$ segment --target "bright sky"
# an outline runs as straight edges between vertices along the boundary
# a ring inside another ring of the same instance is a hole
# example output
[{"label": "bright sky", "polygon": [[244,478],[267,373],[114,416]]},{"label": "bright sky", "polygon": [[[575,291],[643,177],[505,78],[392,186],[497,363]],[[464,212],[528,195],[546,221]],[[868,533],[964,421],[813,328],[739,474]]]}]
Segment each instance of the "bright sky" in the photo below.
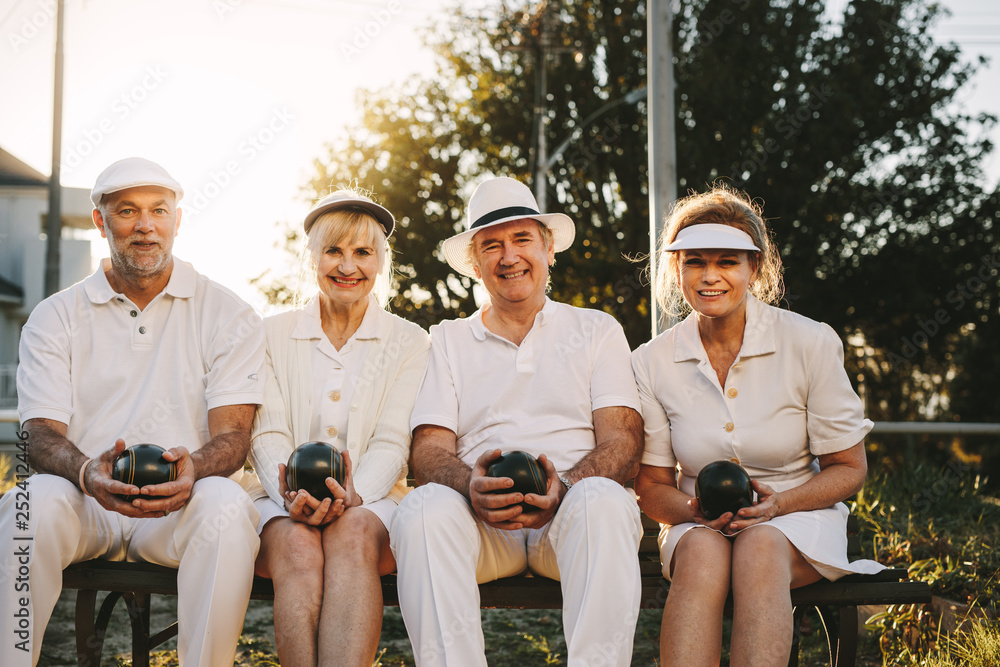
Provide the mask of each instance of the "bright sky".
[{"label": "bright sky", "polygon": [[[161,163],[185,186],[184,216],[174,252],[262,309],[264,301],[247,281],[286,256],[273,250],[280,237],[276,221],[299,221],[309,206],[301,190],[313,172],[313,160],[325,154],[323,147],[357,119],[356,88],[392,86],[414,75],[429,76],[433,57],[418,39],[418,29],[441,19],[449,0],[66,0],[62,181],[66,185],[89,189],[102,168],[120,158],[138,154]],[[0,92],[0,146],[44,174],[50,173],[52,83],[55,0],[0,0]],[[966,51],[1000,57],[1000,6],[992,0],[945,0],[955,14],[938,29],[942,38],[957,41]],[[969,109],[1000,110],[997,67],[978,76],[976,90],[963,101]],[[468,12],[497,4],[490,0],[461,0]],[[991,183],[999,180],[1000,158],[990,162]],[[103,256],[107,249],[95,243],[95,250]]]}]

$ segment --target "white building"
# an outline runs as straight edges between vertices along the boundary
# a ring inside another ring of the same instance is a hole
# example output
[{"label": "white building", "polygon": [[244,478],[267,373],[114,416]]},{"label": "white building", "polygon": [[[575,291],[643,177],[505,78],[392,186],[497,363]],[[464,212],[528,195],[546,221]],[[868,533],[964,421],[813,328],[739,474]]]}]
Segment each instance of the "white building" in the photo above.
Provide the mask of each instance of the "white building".
[{"label": "white building", "polygon": [[[44,287],[46,243],[44,231],[48,206],[48,178],[0,148],[0,412],[7,416],[16,408],[15,378],[20,330],[31,311],[44,297]],[[60,290],[86,278],[94,270],[91,255],[90,230],[94,229],[91,215],[92,207],[87,189],[63,187],[61,203],[63,231],[61,243]],[[15,424],[0,422],[0,442],[14,442]]]}]

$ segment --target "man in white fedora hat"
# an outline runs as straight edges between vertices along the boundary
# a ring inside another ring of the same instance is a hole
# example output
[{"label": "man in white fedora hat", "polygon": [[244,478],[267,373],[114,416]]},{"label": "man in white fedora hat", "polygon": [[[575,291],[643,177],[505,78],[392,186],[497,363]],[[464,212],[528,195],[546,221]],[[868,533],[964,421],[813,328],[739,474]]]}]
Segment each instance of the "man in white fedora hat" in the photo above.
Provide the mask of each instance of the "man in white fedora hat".
[{"label": "man in white fedora hat", "polygon": [[[636,552],[642,532],[636,498],[621,485],[636,474],[643,439],[638,394],[629,363],[630,351],[621,326],[607,313],[555,303],[545,295],[550,269],[557,253],[571,246],[575,233],[573,222],[563,214],[541,214],[528,187],[510,177],[482,182],[469,201],[467,230],[445,241],[441,250],[457,272],[480,280],[490,301],[472,316],[432,326],[430,362],[411,417],[413,467],[418,487],[403,500],[392,521],[391,540],[397,561],[400,605],[418,665],[486,665],[477,584],[528,571],[560,581],[569,664],[630,665],[641,583]],[[522,450],[537,457],[547,476],[546,495],[511,493],[511,479],[486,476],[487,467],[504,452]]]},{"label": "man in white fedora hat", "polygon": [[[28,479],[23,494],[7,493],[0,502],[0,567],[25,574],[18,582],[9,576],[1,580],[0,664],[9,667],[38,663],[45,629],[61,591],[62,570],[71,563],[94,558],[150,562],[178,568],[178,652],[181,665],[232,666],[249,596],[258,546],[256,509],[238,482],[249,447],[252,418],[263,397],[264,339],[261,318],[233,293],[196,272],[191,265],[173,257],[171,247],[180,222],[183,189],[160,165],[141,158],[127,158],[111,165],[99,175],[92,193],[94,223],[109,243],[110,256],[91,277],[41,302],[32,312],[21,334],[17,377],[18,409],[29,462],[37,473]],[[176,463],[176,480],[142,487],[143,497],[126,502],[121,496],[139,494],[140,488],[111,478],[112,462],[117,453],[142,442],[164,447],[163,458]]]}]

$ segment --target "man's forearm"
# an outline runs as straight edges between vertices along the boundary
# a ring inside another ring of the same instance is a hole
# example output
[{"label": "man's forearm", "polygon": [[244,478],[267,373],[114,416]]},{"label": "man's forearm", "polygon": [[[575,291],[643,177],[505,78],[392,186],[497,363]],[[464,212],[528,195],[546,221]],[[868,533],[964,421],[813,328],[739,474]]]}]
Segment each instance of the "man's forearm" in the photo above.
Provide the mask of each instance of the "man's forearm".
[{"label": "man's forearm", "polygon": [[222,434],[214,438],[203,447],[191,453],[191,458],[195,466],[196,475],[198,479],[211,476],[228,477],[243,467],[246,460],[250,444],[249,433],[231,432]]},{"label": "man's forearm", "polygon": [[418,486],[430,483],[437,483],[454,489],[466,497],[469,498],[472,469],[458,457],[455,449],[457,441],[454,433],[450,430],[438,427],[423,425],[415,430],[411,448],[414,478]]},{"label": "man's forearm", "polygon": [[435,452],[427,452],[428,456],[420,458],[418,464],[418,457],[414,455],[414,475],[417,485],[436,483],[452,488],[468,498],[470,493],[471,468],[453,454],[445,453],[439,450]]},{"label": "man's forearm", "polygon": [[230,405],[211,409],[208,413],[208,423],[211,440],[198,450],[191,453],[191,459],[195,469],[195,479],[213,476],[227,477],[243,467],[248,455],[250,444],[251,427],[257,405]]},{"label": "man's forearm", "polygon": [[597,441],[594,449],[585,456],[567,472],[567,476],[573,481],[592,476],[600,476],[612,479],[622,484],[634,478],[638,472],[643,442],[643,421],[638,412],[629,408],[606,408],[595,412],[595,434]]},{"label": "man's forearm", "polygon": [[77,485],[81,466],[89,458],[65,437],[65,425],[45,419],[30,419],[23,425],[28,434],[28,459],[31,466],[36,472],[62,476]]}]

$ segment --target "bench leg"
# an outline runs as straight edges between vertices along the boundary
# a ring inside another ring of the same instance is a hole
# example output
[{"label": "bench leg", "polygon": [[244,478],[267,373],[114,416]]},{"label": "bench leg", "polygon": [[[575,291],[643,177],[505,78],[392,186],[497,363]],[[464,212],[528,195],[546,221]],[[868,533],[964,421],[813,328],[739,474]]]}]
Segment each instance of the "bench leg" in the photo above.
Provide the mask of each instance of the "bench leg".
[{"label": "bench leg", "polygon": [[855,667],[857,657],[858,637],[859,633],[858,610],[856,606],[845,606],[839,608],[839,629],[835,667]]},{"label": "bench leg", "polygon": [[149,667],[150,661],[150,647],[149,643],[150,623],[150,594],[134,593],[126,593],[124,596],[132,627],[132,667]]},{"label": "bench leg", "polygon": [[116,592],[109,592],[102,602],[100,609],[95,618],[97,591],[78,590],[77,595],[75,616],[77,657],[79,667],[99,667],[103,650],[103,645],[111,615],[118,600],[122,598],[122,593]]},{"label": "bench leg", "polygon": [[77,659],[78,667],[92,667],[100,664],[101,650],[103,643],[103,635],[99,639],[95,632],[96,600],[97,591],[78,590],[77,594],[75,612],[75,624]]}]

